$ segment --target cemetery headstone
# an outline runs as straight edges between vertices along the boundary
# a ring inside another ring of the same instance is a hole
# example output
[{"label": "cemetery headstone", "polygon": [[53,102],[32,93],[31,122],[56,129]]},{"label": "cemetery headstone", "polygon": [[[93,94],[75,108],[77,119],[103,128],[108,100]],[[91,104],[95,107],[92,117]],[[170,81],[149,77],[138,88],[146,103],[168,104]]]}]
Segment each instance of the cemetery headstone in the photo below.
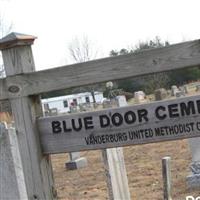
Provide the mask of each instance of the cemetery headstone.
[{"label": "cemetery headstone", "polygon": [[[71,152],[70,154],[69,152],[70,160],[71,161],[67,161],[65,164],[66,169],[70,170],[74,170],[82,168],[87,166],[88,165],[87,163],[87,159],[84,157],[80,157],[80,152]],[[78,112],[77,110],[77,106],[76,106],[72,104],[71,105],[70,109],[72,113],[76,113]]]},{"label": "cemetery headstone", "polygon": [[171,86],[171,96],[176,96],[176,94],[179,90],[176,85],[172,85],[174,86]]},{"label": "cemetery headstone", "polygon": [[190,140],[189,138],[189,143],[192,157],[192,161],[190,165],[191,174],[187,176],[186,180],[189,188],[199,188],[200,186],[200,138],[191,138]]},{"label": "cemetery headstone", "polygon": [[116,99],[118,108],[119,107],[127,106],[127,104],[126,97],[122,95],[121,96],[117,96]]},{"label": "cemetery headstone", "polygon": [[154,94],[155,96],[155,100],[157,101],[162,100],[167,98],[167,93],[166,89],[162,88],[155,90]]},{"label": "cemetery headstone", "polygon": [[177,97],[181,97],[185,96],[184,92],[182,91],[177,91],[175,94],[176,97],[179,98]]},{"label": "cemetery headstone", "polygon": [[196,85],[196,91],[199,92],[200,92],[200,85]]},{"label": "cemetery headstone", "polygon": [[112,99],[110,100],[105,100],[103,103],[103,108],[113,108],[117,107],[118,104],[117,103],[116,99]]},{"label": "cemetery headstone", "polygon": [[76,105],[72,102],[70,106],[70,112],[73,113],[77,113],[78,111],[78,106]]},{"label": "cemetery headstone", "polygon": [[87,163],[87,159],[84,157],[80,157],[80,152],[71,152],[73,153],[69,153],[70,159],[70,161],[65,163],[66,168],[69,170],[74,170],[82,168],[87,166],[88,165]]},{"label": "cemetery headstone", "polygon": [[58,109],[57,108],[53,108],[51,109],[50,110],[49,115],[52,116],[58,115]]},{"label": "cemetery headstone", "polygon": [[15,199],[28,199],[27,194],[25,183],[23,170],[22,168],[21,159],[19,151],[17,138],[15,128],[11,128],[7,129],[6,124],[0,122],[0,199],[4,200]]},{"label": "cemetery headstone", "polygon": [[134,93],[135,102],[137,103],[141,103],[145,101],[145,93],[142,91],[138,91]]},{"label": "cemetery headstone", "polygon": [[188,94],[189,92],[189,90],[188,85],[185,85],[183,86],[185,94]]}]

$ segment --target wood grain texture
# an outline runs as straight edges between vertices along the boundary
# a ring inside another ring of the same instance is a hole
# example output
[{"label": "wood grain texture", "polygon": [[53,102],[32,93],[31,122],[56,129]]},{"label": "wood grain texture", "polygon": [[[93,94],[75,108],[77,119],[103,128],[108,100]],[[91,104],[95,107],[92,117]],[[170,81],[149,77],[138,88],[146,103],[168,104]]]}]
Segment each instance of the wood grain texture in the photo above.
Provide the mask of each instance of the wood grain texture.
[{"label": "wood grain texture", "polygon": [[[44,156],[42,153],[39,138],[39,136],[36,125],[36,117],[42,116],[41,107],[39,96],[33,97],[24,97],[10,100],[13,115],[15,123],[15,127],[18,134],[17,135],[19,144],[19,148],[22,161],[23,171],[24,175],[28,199],[54,199],[55,197],[53,194],[53,178],[51,164],[48,157]],[[35,68],[32,54],[31,47],[27,45],[8,49],[2,50],[3,59],[7,77],[6,79],[16,74],[23,73],[32,72]]]},{"label": "wood grain texture", "polygon": [[[105,173],[106,177],[106,181],[108,190],[109,200],[113,200],[122,199],[131,200],[130,195],[128,181],[126,169],[123,152],[123,148],[121,147],[117,147],[119,148],[103,149],[102,152],[102,156],[104,164]],[[127,102],[122,102],[124,103],[119,103],[119,107],[127,106]]]},{"label": "wood grain texture", "polygon": [[[42,118],[38,119],[38,127],[40,131],[43,151],[45,154],[54,153],[69,152],[86,150],[110,148],[123,146],[140,144],[157,142],[196,137],[200,137],[200,125],[199,121],[200,113],[200,103],[198,107],[195,102],[200,102],[200,96],[192,96],[176,99],[133,106],[111,109],[85,113]],[[53,133],[52,124],[53,121],[58,121],[61,125],[65,120],[67,128],[73,128],[70,124],[72,119],[78,124],[78,119],[82,120],[88,117],[92,118],[92,129],[86,130],[83,125],[81,131],[77,131],[73,130],[69,132],[65,131],[63,125],[60,133]],[[130,111],[136,113],[136,119],[134,123],[129,124],[125,123],[125,117],[123,117],[123,123],[117,127],[112,123],[104,128],[100,125],[100,115],[107,115],[111,122],[111,116],[117,113],[123,116]],[[180,106],[184,104],[187,108],[190,102],[194,102],[194,106],[195,112],[188,115],[182,113]],[[148,121],[143,119],[140,123],[137,113],[142,110],[146,110],[148,114],[147,117]],[[158,107],[162,107],[158,112],[160,116],[166,115],[165,119],[161,120],[156,117],[156,110]],[[88,142],[92,137],[92,141],[98,141],[96,142]],[[179,124],[181,128],[176,128]],[[119,139],[109,139],[114,137]],[[178,129],[179,131],[173,131]],[[171,116],[169,112],[171,112]],[[170,131],[172,127],[172,131]]]},{"label": "wood grain texture", "polygon": [[[30,48],[27,46],[18,46],[16,47],[15,47],[3,50],[3,59],[5,63],[9,66],[13,66],[11,67],[7,67],[6,70],[6,76],[10,76],[24,73],[33,72],[35,68],[34,61],[33,59],[29,59],[33,57],[31,48]],[[11,58],[13,59],[10,59]]]},{"label": "wood grain texture", "polygon": [[111,172],[109,167],[108,152],[106,150],[108,149],[103,149],[102,151],[102,155],[104,167],[105,174],[108,193],[109,200],[114,200],[113,187],[112,181],[111,178],[111,174],[110,174]]},{"label": "wood grain texture", "polygon": [[9,98],[9,96],[7,90],[6,80],[7,79],[3,78],[4,79],[0,78],[0,100],[5,100]]},{"label": "wood grain texture", "polygon": [[106,171],[106,174],[107,184],[109,192],[108,191],[109,196],[109,200],[114,200],[123,199],[130,200],[130,193],[129,191],[128,180],[125,165],[123,152],[123,148],[122,147],[118,147],[118,148],[105,149],[102,153],[104,162],[104,167]]},{"label": "wood grain texture", "polygon": [[0,101],[0,112],[6,112],[11,114],[12,110],[11,112],[11,106],[9,100],[2,100],[4,101]]},{"label": "wood grain texture", "polygon": [[163,184],[163,199],[166,200],[172,200],[172,194],[171,190],[172,186],[171,179],[171,157],[163,157],[162,160],[162,168]]},{"label": "wood grain texture", "polygon": [[[63,89],[80,86],[102,82],[144,75],[153,73],[178,69],[187,67],[191,67],[196,66],[200,64],[200,40],[195,40],[166,47],[143,51],[138,53],[106,58],[62,67],[41,71],[13,76],[7,78],[7,86],[14,85],[19,86],[20,90],[19,92],[11,95],[11,97],[26,96],[31,95]],[[0,99],[4,99],[6,97],[1,95]]]}]

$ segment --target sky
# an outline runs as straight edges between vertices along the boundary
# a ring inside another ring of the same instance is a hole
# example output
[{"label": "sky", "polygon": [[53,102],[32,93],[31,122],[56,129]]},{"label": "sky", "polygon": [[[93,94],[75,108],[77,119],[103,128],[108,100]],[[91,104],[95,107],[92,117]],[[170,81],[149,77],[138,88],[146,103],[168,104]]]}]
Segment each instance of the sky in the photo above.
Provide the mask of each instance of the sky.
[{"label": "sky", "polygon": [[72,63],[72,60],[68,50],[69,44],[76,38],[80,39],[86,36],[92,44],[94,49],[98,51],[98,57],[107,57],[112,49],[117,50],[137,45],[141,41],[149,40],[159,36],[162,41],[168,40],[171,43],[177,43],[189,40],[200,39],[200,28],[199,24],[200,18],[200,11],[199,13],[200,4],[200,0],[110,0],[0,0],[0,13],[4,20],[7,24],[12,23],[13,27],[12,31],[37,36],[33,46],[32,47],[36,66],[36,70],[41,70],[49,68],[56,67]]}]

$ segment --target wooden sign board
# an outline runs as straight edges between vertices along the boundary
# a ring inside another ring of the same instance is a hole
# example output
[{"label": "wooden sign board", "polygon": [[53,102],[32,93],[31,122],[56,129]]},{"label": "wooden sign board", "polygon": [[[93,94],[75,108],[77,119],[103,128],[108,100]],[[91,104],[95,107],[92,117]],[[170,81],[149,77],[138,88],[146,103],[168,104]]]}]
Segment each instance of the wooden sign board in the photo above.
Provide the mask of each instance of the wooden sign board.
[{"label": "wooden sign board", "polygon": [[123,146],[149,143],[173,140],[195,137],[200,137],[200,97],[199,95],[164,101],[156,102],[147,104],[143,104],[99,111],[59,116],[39,118],[38,121],[38,126],[41,136],[41,140],[43,151],[45,154],[77,151],[99,149]]}]

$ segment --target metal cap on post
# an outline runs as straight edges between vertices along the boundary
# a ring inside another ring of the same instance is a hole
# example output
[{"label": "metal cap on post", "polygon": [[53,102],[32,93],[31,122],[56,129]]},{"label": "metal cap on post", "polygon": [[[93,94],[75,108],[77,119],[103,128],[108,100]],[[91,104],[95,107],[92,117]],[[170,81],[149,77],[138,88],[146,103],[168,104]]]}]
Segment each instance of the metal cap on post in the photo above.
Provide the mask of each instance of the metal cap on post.
[{"label": "metal cap on post", "polygon": [[0,50],[6,49],[8,48],[12,48],[16,46],[19,46],[32,45],[34,41],[37,37],[30,35],[23,34],[14,32],[13,32],[1,39],[0,40]]},{"label": "metal cap on post", "polygon": [[[18,33],[13,32],[6,36],[0,40],[0,50],[2,50],[2,54],[5,68],[6,76],[9,76],[18,74],[27,73],[35,71],[35,67],[31,46],[36,38],[35,36]],[[9,58],[12,57],[12,59]]]}]

